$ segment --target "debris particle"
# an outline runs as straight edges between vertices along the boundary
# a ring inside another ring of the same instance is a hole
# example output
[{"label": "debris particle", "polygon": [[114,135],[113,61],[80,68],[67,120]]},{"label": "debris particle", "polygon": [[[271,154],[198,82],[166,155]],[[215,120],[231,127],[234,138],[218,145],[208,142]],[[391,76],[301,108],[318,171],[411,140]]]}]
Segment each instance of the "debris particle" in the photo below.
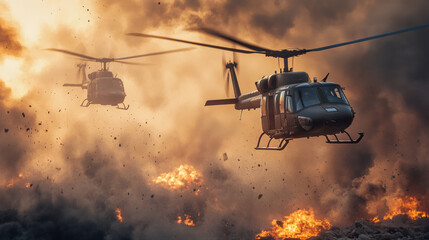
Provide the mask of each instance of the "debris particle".
[{"label": "debris particle", "polygon": [[223,160],[226,161],[228,160],[228,157],[226,152],[224,153],[223,154]]},{"label": "debris particle", "polygon": [[263,195],[264,194],[259,194],[258,197],[258,199],[261,199]]},{"label": "debris particle", "polygon": [[10,130],[7,128],[5,128],[4,131],[6,133]]}]

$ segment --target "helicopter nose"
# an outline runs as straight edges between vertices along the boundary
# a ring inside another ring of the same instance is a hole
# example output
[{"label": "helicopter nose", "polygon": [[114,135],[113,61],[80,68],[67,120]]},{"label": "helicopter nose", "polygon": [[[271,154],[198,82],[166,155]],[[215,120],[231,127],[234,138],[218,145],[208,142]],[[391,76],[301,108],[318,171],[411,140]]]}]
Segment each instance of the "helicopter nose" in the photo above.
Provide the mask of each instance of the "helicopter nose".
[{"label": "helicopter nose", "polygon": [[351,125],[354,117],[354,113],[351,107],[347,105],[343,104],[334,105],[331,104],[326,106],[322,105],[316,106],[306,109],[305,114],[298,116],[298,121],[300,126],[306,131],[313,131],[327,133],[336,133],[344,130]]},{"label": "helicopter nose", "polygon": [[344,130],[351,125],[352,122],[354,117],[354,113],[351,107],[347,105],[331,105],[329,106],[323,106],[322,108],[324,109],[325,113],[324,113],[320,123],[323,124],[323,127],[330,129],[334,131],[340,131]]}]

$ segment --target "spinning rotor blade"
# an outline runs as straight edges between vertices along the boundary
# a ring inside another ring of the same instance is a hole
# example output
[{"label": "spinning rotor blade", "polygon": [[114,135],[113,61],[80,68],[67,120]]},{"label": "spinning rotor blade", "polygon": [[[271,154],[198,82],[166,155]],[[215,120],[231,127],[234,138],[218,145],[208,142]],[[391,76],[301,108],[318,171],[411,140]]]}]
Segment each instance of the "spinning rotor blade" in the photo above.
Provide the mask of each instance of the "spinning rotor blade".
[{"label": "spinning rotor blade", "polygon": [[192,48],[182,48],[180,49],[170,50],[166,51],[150,53],[146,54],[132,56],[119,58],[114,58],[114,61],[118,62],[120,62],[116,60],[123,60],[127,59],[143,57],[150,56],[166,54],[171,53],[179,52],[184,51],[188,51],[194,49]]},{"label": "spinning rotor blade", "polygon": [[429,27],[429,24],[425,24],[427,25],[423,25],[407,28],[392,32],[386,33],[368,37],[355,40],[342,43],[335,44],[317,48],[310,49],[306,50],[306,52],[319,51],[321,51],[334,48],[352,44],[361,42],[375,39],[385,37],[391,36],[393,35],[407,32],[421,29]]},{"label": "spinning rotor blade", "polygon": [[272,51],[272,50],[254,45],[243,41],[233,37],[226,34],[221,33],[215,30],[207,28],[197,28],[195,29],[190,29],[197,31],[202,32],[215,37],[231,42],[242,46],[259,52]]},{"label": "spinning rotor blade", "polygon": [[239,49],[231,48],[220,46],[208,44],[201,43],[184,40],[166,37],[159,36],[153,35],[144,34],[140,33],[129,33],[126,35],[141,37],[154,38],[167,40],[185,43],[201,46],[219,49],[235,52],[246,53],[246,54],[257,53],[262,53],[264,52],[256,51],[251,51]]},{"label": "spinning rotor blade", "polygon": [[147,66],[152,65],[154,64],[146,63],[138,63],[134,62],[120,61],[116,61],[115,59],[115,62],[123,64],[134,65]]},{"label": "spinning rotor blade", "polygon": [[47,49],[42,49],[44,50],[60,52],[66,54],[80,57],[85,59],[86,60],[96,60],[98,59],[90,56],[89,56],[78,53],[73,52],[66,50],[59,49],[53,48],[49,48]]}]

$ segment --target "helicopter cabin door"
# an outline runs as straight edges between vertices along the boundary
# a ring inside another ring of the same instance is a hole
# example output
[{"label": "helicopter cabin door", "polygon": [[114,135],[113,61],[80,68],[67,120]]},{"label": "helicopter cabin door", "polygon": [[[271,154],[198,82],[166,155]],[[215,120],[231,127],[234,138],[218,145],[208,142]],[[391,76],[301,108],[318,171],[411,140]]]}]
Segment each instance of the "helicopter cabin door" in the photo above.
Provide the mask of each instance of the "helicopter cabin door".
[{"label": "helicopter cabin door", "polygon": [[267,132],[273,129],[275,129],[275,123],[274,114],[275,116],[274,110],[275,108],[274,103],[274,96],[268,96],[266,95],[261,98],[261,115],[262,127],[264,132]]},{"label": "helicopter cabin door", "polygon": [[276,123],[277,129],[282,129],[286,128],[287,124],[286,119],[286,113],[285,115],[286,109],[286,93],[287,92],[283,91],[279,94],[278,103],[278,112],[276,116]]},{"label": "helicopter cabin door", "polygon": [[275,111],[274,122],[275,126],[273,127],[276,129],[281,129],[282,127],[282,118],[284,118],[284,116],[282,116],[284,113],[284,111],[281,111],[281,105],[285,104],[284,103],[284,91],[280,93],[276,93],[274,97],[274,107]]}]

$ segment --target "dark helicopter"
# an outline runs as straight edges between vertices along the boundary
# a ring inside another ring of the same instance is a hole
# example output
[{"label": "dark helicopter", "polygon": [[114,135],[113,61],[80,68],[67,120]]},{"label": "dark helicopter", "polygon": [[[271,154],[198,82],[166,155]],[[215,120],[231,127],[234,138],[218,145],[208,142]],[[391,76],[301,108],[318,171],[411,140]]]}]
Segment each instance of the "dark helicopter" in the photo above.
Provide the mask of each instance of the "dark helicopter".
[{"label": "dark helicopter", "polygon": [[[248,43],[233,37],[208,28],[200,28],[195,30],[233,43],[249,49],[245,50],[189,41],[166,37],[137,33],[129,33],[128,35],[161,39],[197,45],[246,54],[263,54],[268,57],[282,58],[284,62],[284,68],[274,74],[265,76],[255,83],[257,90],[246,94],[241,94],[235,70],[238,64],[234,61],[226,63],[225,67],[229,72],[227,84],[231,75],[235,98],[212,100],[206,102],[205,106],[234,104],[236,110],[252,109],[261,108],[262,133],[259,138],[255,150],[283,150],[292,139],[325,136],[328,144],[357,144],[363,137],[365,133],[359,133],[358,139],[353,139],[346,130],[351,124],[355,116],[355,112],[350,105],[340,85],[332,82],[326,82],[329,72],[319,83],[315,77],[312,82],[306,72],[294,72],[288,66],[288,59],[311,52],[317,52],[356,43],[375,39],[429,27],[429,24],[404,29],[392,32],[312,49],[285,50],[273,50]],[[261,146],[261,139],[266,134],[269,139],[266,145]],[[280,139],[279,143],[271,147],[272,139]],[[336,135],[341,133],[346,135],[346,140],[342,140]]]},{"label": "dark helicopter", "polygon": [[122,80],[113,75],[113,74],[108,68],[107,64],[111,62],[115,62],[123,64],[138,65],[148,65],[143,63],[138,63],[123,61],[121,60],[137,58],[172,53],[190,50],[192,48],[186,48],[145,54],[118,58],[97,58],[61,49],[50,48],[45,50],[60,52],[62,53],[79,57],[86,61],[100,62],[103,67],[99,70],[88,74],[89,81],[86,77],[86,63],[78,64],[78,75],[82,72],[82,81],[80,84],[68,83],[64,84],[65,87],[80,87],[83,89],[87,89],[87,98],[81,102],[81,107],[88,107],[92,104],[96,104],[117,106],[118,109],[126,110],[130,107],[124,104],[124,100],[126,95]]}]

